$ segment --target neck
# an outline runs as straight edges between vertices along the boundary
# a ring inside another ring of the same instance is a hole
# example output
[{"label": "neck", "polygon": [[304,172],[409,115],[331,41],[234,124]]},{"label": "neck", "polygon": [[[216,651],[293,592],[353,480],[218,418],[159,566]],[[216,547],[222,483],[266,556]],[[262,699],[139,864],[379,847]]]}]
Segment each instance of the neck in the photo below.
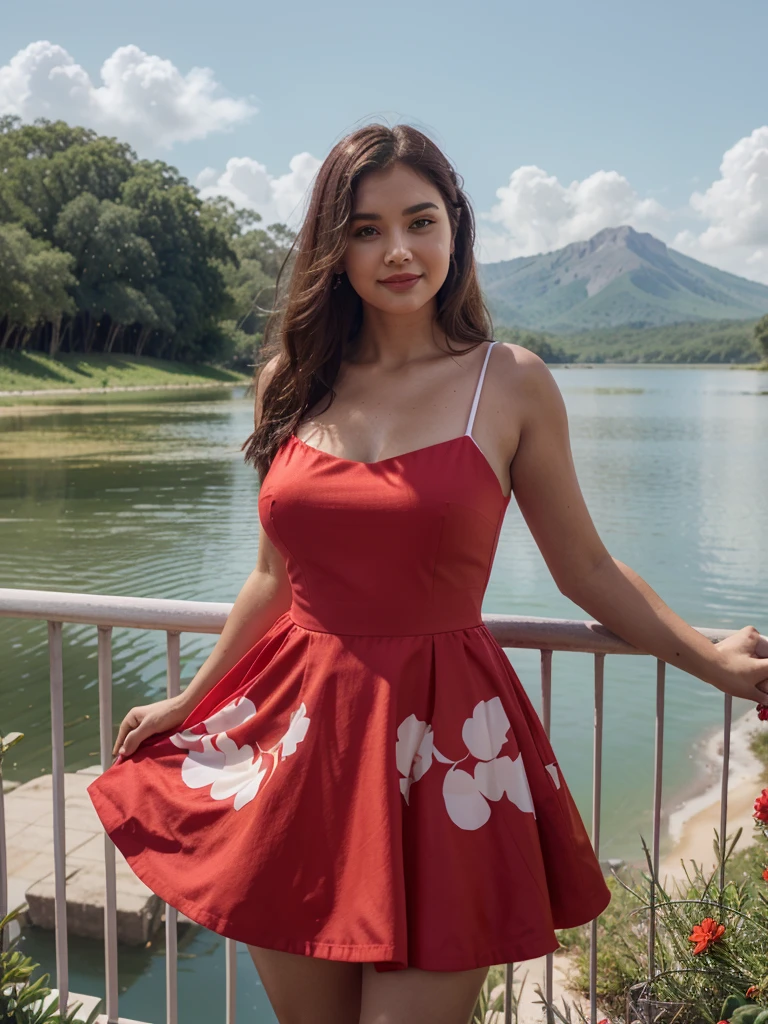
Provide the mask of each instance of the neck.
[{"label": "neck", "polygon": [[436,307],[434,301],[411,313],[390,314],[364,304],[362,326],[355,341],[353,361],[357,364],[374,364],[386,369],[394,369],[413,361],[418,361],[446,352],[446,334],[436,325]]}]

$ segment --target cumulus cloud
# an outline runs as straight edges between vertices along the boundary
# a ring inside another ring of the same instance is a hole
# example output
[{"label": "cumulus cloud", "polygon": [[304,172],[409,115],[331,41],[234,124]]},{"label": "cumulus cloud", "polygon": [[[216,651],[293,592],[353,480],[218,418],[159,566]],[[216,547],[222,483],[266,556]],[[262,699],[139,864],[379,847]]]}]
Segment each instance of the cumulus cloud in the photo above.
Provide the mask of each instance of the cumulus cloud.
[{"label": "cumulus cloud", "polygon": [[47,41],[36,41],[17,53],[0,71],[0,113],[17,115],[26,121],[39,117],[67,120],[128,141],[138,148],[155,147],[169,148],[176,143],[205,138],[210,132],[227,130],[254,114],[257,110],[248,100],[226,97],[210,69],[194,67],[184,75],[171,61],[146,53],[134,45],[121,46],[104,61],[100,70],[101,85],[94,84],[87,72],[64,48]]},{"label": "cumulus cloud", "polygon": [[234,157],[229,160],[223,172],[219,173],[214,168],[205,168],[197,177],[195,182],[203,197],[222,195],[231,199],[236,206],[254,210],[261,214],[264,225],[280,222],[295,230],[300,225],[305,209],[311,183],[322,162],[307,151],[292,157],[289,163],[289,172],[277,177],[270,175],[264,165],[249,157]]},{"label": "cumulus cloud", "polygon": [[488,212],[478,212],[478,258],[485,263],[551,251],[587,238],[604,228],[627,224],[639,231],[647,231],[666,242],[673,249],[718,268],[768,285],[768,126],[763,126],[737,141],[722,157],[719,178],[702,191],[694,191],[685,206],[671,209],[650,198],[642,198],[626,178],[616,171],[599,170],[583,180],[564,185],[557,178],[536,165],[521,166],[510,175],[508,183],[496,190],[497,201]]},{"label": "cumulus cloud", "polygon": [[626,178],[615,171],[598,171],[583,180],[564,185],[553,175],[533,164],[518,167],[510,176],[509,183],[496,190],[498,202],[487,212],[478,215],[479,257],[484,263],[550,251],[587,238],[606,227],[630,224],[638,230],[658,233],[669,218],[669,212],[654,199],[640,197]]},{"label": "cumulus cloud", "polygon": [[693,257],[738,274],[768,283],[768,125],[754,130],[749,136],[739,139],[724,155],[720,165],[720,177],[703,192],[694,191],[689,201],[692,212],[699,221],[708,222],[700,230],[686,229],[677,233],[670,245]]}]

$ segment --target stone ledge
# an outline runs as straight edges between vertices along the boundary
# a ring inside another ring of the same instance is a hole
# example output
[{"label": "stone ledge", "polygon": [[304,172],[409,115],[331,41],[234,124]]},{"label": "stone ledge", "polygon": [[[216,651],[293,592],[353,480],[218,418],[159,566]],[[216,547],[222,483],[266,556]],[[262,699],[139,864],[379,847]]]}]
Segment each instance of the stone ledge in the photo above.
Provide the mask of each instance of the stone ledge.
[{"label": "stone ledge", "polygon": [[[52,775],[37,777],[15,788],[5,796],[9,893],[9,908],[15,908],[25,902],[26,906],[17,920],[22,929],[30,923],[49,930],[55,927],[55,884]],[[102,771],[97,765],[64,776],[65,860],[67,927],[70,934],[99,939],[104,938],[104,907],[106,895],[105,846],[109,841],[87,793],[87,785]],[[117,941],[130,945],[145,944],[162,924],[161,915],[165,904],[134,873],[119,850],[115,849]]]}]

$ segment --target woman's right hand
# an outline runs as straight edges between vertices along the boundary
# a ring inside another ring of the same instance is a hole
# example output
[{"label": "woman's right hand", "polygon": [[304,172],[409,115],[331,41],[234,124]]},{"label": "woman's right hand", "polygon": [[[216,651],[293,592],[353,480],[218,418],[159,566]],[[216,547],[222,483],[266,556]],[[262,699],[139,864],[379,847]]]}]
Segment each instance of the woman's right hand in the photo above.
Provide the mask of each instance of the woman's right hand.
[{"label": "woman's right hand", "polygon": [[182,702],[181,695],[150,704],[132,708],[124,718],[120,725],[118,735],[112,750],[113,757],[119,755],[125,757],[132,755],[142,741],[155,734],[175,728],[185,720],[189,713],[189,705]]}]

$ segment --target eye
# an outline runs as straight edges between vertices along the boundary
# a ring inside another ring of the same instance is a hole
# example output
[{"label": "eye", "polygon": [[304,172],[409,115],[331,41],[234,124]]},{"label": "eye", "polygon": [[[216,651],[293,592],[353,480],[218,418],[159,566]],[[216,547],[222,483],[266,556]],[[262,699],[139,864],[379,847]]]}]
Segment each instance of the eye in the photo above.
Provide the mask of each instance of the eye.
[{"label": "eye", "polygon": [[[414,221],[411,226],[418,224],[423,224],[427,225],[435,223],[433,219],[426,217],[421,217]],[[373,225],[367,225],[360,229],[355,233],[354,237],[372,237],[363,234],[364,231],[373,230]]]}]

